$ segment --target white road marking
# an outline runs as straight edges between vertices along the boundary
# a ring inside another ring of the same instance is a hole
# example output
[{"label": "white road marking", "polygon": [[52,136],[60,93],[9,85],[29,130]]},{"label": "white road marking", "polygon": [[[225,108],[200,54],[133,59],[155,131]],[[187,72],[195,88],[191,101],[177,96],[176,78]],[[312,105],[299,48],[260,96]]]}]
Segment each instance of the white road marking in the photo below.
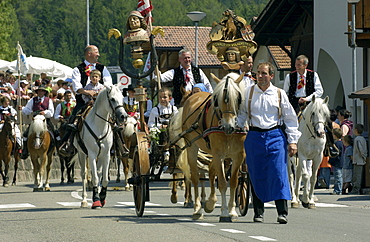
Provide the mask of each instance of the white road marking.
[{"label": "white road marking", "polygon": [[27,203],[22,203],[20,204],[6,204],[0,205],[0,209],[18,208],[28,208],[35,207],[37,206]]},{"label": "white road marking", "polygon": [[[131,207],[135,206],[135,203],[133,202],[118,202],[116,203],[122,204],[122,205]],[[145,202],[145,206],[163,206],[160,204],[151,203],[149,202]]]},{"label": "white road marking", "polygon": [[348,207],[350,206],[340,204],[336,204],[324,203],[315,203],[316,207],[327,207],[325,208],[330,207]]},{"label": "white road marking", "polygon": [[158,212],[154,211],[144,211],[144,213],[149,213],[154,214]]},{"label": "white road marking", "polygon": [[246,232],[238,230],[232,229],[219,229],[222,231],[233,233],[241,233],[239,234],[243,233],[247,233]]},{"label": "white road marking", "polygon": [[182,221],[192,221],[192,219],[186,218],[177,218],[177,220]]},{"label": "white road marking", "polygon": [[157,214],[160,216],[172,216],[169,214]]},{"label": "white road marking", "polygon": [[[81,206],[81,202],[57,202],[57,204],[59,204],[63,206],[70,207],[79,207]],[[88,203],[88,206],[91,206],[92,204],[93,203]]]},{"label": "white road marking", "polygon": [[263,236],[248,236],[248,237],[262,241],[278,241],[276,239],[270,238]]},{"label": "white road marking", "polygon": [[206,226],[204,227],[209,226],[216,226],[216,225],[208,223],[194,223],[201,226]]}]

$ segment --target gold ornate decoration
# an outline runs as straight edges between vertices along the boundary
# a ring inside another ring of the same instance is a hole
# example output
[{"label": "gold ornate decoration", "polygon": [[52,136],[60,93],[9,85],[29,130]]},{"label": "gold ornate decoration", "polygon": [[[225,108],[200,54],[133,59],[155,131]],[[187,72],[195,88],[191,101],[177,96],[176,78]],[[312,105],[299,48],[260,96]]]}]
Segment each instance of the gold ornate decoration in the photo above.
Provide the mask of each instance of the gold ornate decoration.
[{"label": "gold ornate decoration", "polygon": [[214,22],[209,36],[211,40],[207,44],[207,48],[208,52],[217,56],[225,70],[234,71],[238,71],[245,60],[257,50],[257,43],[253,40],[254,34],[246,20],[234,14],[233,10],[227,10],[223,12],[223,16],[219,22]]}]

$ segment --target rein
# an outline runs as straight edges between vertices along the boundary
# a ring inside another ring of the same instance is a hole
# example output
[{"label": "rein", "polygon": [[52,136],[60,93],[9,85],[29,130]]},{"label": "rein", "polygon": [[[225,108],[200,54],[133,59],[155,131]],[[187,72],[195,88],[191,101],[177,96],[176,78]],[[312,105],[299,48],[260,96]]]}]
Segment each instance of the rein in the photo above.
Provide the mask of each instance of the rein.
[{"label": "rein", "polygon": [[[315,139],[317,138],[315,134],[314,136],[314,132],[313,133],[308,124],[308,123],[305,118],[303,114],[302,115],[302,119],[305,121],[306,125],[306,126],[308,130],[311,135],[311,137]],[[325,123],[321,121],[318,122],[314,124],[312,122],[312,117],[313,113],[311,116],[310,122],[314,129],[315,129],[315,127],[316,125],[322,123],[325,127]],[[315,131],[317,132],[318,131],[314,130]]]}]

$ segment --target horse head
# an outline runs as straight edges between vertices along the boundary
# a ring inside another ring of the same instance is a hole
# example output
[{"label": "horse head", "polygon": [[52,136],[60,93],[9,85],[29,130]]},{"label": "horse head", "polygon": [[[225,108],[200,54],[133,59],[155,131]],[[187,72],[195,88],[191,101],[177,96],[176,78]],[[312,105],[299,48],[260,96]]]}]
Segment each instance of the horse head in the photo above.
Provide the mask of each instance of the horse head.
[{"label": "horse head", "polygon": [[306,107],[302,115],[303,115],[303,119],[306,124],[307,128],[313,137],[324,138],[325,136],[325,125],[330,116],[329,106],[328,108],[329,97],[328,96],[323,99],[313,96],[311,103]]},{"label": "horse head", "polygon": [[243,78],[243,76],[235,73],[229,73],[221,80],[212,75],[213,79],[216,81],[217,85],[212,95],[213,104],[215,112],[219,119],[220,124],[220,128],[227,134],[231,134],[235,129],[236,123],[236,119],[241,102],[242,98],[242,93],[238,85]]},{"label": "horse head", "polygon": [[113,119],[119,124],[123,124],[128,116],[124,108],[123,103],[123,96],[117,85],[112,85],[114,86],[108,87],[106,88],[107,92],[107,99],[109,103],[109,107],[111,108],[114,115]]},{"label": "horse head", "polygon": [[34,139],[34,149],[40,149],[43,143],[45,134],[48,132],[47,126],[46,119],[43,115],[35,115],[37,116],[33,117],[32,123],[30,124],[29,137],[34,134],[35,138]]},{"label": "horse head", "polygon": [[4,119],[4,124],[2,130],[8,134],[10,136],[15,136],[15,117],[14,117],[10,115],[3,115]]}]

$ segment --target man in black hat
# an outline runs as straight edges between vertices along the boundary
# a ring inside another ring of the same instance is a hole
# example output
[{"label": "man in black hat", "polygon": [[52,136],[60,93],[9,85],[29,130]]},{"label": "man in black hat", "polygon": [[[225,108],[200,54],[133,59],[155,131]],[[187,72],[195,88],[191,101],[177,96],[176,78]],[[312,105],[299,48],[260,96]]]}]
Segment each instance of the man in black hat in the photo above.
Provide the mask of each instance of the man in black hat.
[{"label": "man in black hat", "polygon": [[[52,100],[47,96],[48,90],[44,86],[40,86],[39,88],[35,90],[37,96],[29,100],[25,107],[19,106],[19,108],[22,112],[23,115],[31,115],[29,114],[38,115],[44,115],[46,119],[49,130],[52,131],[56,140],[60,140],[59,134],[55,129],[53,123],[52,125],[51,119],[54,114],[54,106]],[[29,126],[23,134],[23,148],[21,156],[21,159],[25,159],[28,157],[27,140],[28,138]]]}]

